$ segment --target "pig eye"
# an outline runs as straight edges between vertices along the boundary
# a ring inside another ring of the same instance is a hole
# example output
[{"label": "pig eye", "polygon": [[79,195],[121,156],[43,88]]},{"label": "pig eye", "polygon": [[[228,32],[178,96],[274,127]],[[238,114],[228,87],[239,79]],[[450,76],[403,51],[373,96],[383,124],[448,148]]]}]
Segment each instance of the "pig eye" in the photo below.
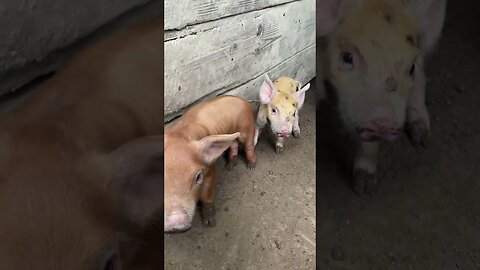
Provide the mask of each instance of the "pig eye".
[{"label": "pig eye", "polygon": [[202,172],[200,171],[198,172],[197,173],[195,177],[195,184],[198,185],[202,182],[203,178],[202,177]]},{"label": "pig eye", "polygon": [[294,118],[296,116],[296,112],[294,112],[293,115]]},{"label": "pig eye", "polygon": [[274,107],[272,108],[271,109],[271,113],[274,115],[278,114],[277,113],[277,109]]},{"label": "pig eye", "polygon": [[347,64],[353,64],[353,57],[351,53],[349,52],[342,52],[341,55],[342,61]]},{"label": "pig eye", "polygon": [[340,69],[343,71],[349,71],[353,70],[354,66],[354,62],[353,55],[351,52],[346,51],[342,51],[340,54],[339,59],[340,63],[339,64]]}]

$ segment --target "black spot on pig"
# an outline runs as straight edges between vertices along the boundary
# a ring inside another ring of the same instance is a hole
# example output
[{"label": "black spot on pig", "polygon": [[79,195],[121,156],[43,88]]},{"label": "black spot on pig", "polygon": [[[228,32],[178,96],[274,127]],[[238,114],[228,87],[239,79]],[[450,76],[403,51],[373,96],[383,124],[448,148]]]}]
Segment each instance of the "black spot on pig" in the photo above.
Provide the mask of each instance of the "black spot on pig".
[{"label": "black spot on pig", "polygon": [[406,39],[409,44],[413,46],[415,46],[415,43],[413,37],[411,35],[407,35]]},{"label": "black spot on pig", "polygon": [[391,14],[387,13],[384,13],[383,18],[384,16],[385,21],[389,24],[392,24],[393,23],[393,19]]},{"label": "black spot on pig", "polygon": [[418,38],[417,38],[412,35],[407,35],[406,38],[407,44],[408,42],[411,46],[416,47],[418,48],[419,44],[418,43]]}]

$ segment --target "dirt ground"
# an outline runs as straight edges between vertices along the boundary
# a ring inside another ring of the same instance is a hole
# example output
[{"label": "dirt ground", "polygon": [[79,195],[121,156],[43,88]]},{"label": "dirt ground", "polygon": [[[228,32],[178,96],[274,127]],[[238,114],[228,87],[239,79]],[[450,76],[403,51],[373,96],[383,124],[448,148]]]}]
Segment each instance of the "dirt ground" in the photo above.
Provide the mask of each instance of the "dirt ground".
[{"label": "dirt ground", "polygon": [[317,125],[317,211],[318,215],[317,232],[317,269],[327,270],[400,269],[438,270],[465,269],[480,269],[480,123],[477,118],[480,113],[480,18],[480,1],[449,1],[444,35],[435,54],[431,56],[427,64],[427,101],[432,121],[432,134],[427,148],[418,150],[412,147],[405,136],[398,142],[383,146],[380,156],[380,178],[382,182],[379,194],[374,197],[357,197],[350,188],[349,172],[344,169],[337,158],[338,148],[332,147],[333,133],[327,107],[324,103],[318,108]]},{"label": "dirt ground", "polygon": [[218,159],[218,175],[215,199],[217,215],[216,213],[216,228],[202,228],[198,209],[195,216],[192,229],[182,234],[166,234],[164,242],[165,269],[315,269],[315,202],[315,109],[314,88],[307,92],[306,103],[300,114],[301,137],[299,139],[289,138],[285,141],[285,149],[280,155],[276,154],[267,132],[262,134],[256,148],[257,158],[257,167],[252,171],[248,170],[242,159],[232,171],[224,170],[225,159]]}]

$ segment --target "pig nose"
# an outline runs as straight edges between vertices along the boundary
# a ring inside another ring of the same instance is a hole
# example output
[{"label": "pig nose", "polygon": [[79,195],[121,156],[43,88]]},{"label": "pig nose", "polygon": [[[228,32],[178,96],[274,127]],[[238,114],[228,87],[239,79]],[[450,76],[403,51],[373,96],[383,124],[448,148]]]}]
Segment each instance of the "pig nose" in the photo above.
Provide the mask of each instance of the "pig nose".
[{"label": "pig nose", "polygon": [[287,126],[282,126],[284,127],[281,127],[279,134],[280,135],[284,136],[288,136],[289,132],[289,131]]},{"label": "pig nose", "polygon": [[388,141],[393,141],[397,139],[401,134],[401,129],[399,125],[395,122],[389,119],[385,118],[376,119],[358,127],[357,126],[357,131],[361,139],[367,141],[371,141],[378,140],[382,139]]},{"label": "pig nose", "polygon": [[188,216],[186,212],[181,210],[174,210],[168,215],[166,217],[164,224],[164,231],[166,232],[181,231],[185,231],[189,229],[191,225]]}]

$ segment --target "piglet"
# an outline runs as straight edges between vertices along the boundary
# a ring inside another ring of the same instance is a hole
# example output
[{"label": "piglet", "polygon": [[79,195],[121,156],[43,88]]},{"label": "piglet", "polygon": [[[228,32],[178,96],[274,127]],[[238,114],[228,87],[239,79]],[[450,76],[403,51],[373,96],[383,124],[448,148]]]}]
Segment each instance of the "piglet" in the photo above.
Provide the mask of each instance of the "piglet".
[{"label": "piglet", "polygon": [[179,232],[189,230],[198,200],[202,203],[202,216],[204,226],[215,227],[214,189],[215,185],[215,162],[222,153],[229,148],[229,163],[236,162],[238,153],[239,142],[244,145],[248,168],[253,169],[256,163],[256,156],[254,150],[254,135],[255,131],[254,116],[249,102],[239,97],[225,95],[202,102],[192,107],[171,125],[165,128],[165,162],[164,203],[164,232]]},{"label": "piglet", "polygon": [[432,50],[440,37],[445,16],[446,0],[412,0],[408,1],[392,0],[317,0],[317,34],[326,36],[319,51],[323,62],[323,74],[339,111],[346,128],[358,143],[353,166],[353,188],[359,195],[368,194],[373,195],[377,190],[378,183],[376,176],[379,141],[393,141],[399,138],[406,126],[412,144],[417,147],[424,146],[430,134],[430,120],[425,101],[425,58]]},{"label": "piglet", "polygon": [[265,80],[260,89],[259,95],[261,104],[260,105],[256,121],[255,146],[259,136],[263,128],[269,123],[272,132],[276,138],[276,153],[279,154],[283,151],[285,138],[291,135],[295,138],[300,137],[299,116],[299,111],[303,106],[305,98],[305,93],[310,87],[309,83],[302,88],[300,82],[288,77],[279,77],[273,83],[267,74],[265,74]]}]

